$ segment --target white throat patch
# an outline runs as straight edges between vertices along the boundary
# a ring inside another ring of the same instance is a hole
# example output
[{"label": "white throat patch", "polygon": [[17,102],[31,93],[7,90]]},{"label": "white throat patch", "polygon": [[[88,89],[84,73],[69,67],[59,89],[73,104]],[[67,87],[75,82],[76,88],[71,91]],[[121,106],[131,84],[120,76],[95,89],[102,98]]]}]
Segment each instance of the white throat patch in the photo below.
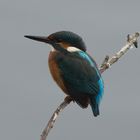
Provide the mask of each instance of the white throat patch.
[{"label": "white throat patch", "polygon": [[67,48],[67,51],[72,52],[74,52],[81,51],[81,50],[75,47],[71,46]]},{"label": "white throat patch", "polygon": [[54,52],[55,50],[53,46],[51,45],[48,46],[51,48],[51,52]]},{"label": "white throat patch", "polygon": [[[71,46],[70,45],[67,49],[67,51],[72,52],[76,52],[81,51],[81,50],[75,47]],[[50,48],[51,46],[51,50],[52,52],[56,51],[52,45],[49,45]]]}]

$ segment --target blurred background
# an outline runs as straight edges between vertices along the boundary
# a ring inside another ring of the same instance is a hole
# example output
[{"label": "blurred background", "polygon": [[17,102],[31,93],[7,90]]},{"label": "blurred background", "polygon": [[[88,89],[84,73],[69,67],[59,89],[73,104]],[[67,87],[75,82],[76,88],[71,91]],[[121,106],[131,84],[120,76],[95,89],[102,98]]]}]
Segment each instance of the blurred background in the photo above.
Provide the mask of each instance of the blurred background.
[{"label": "blurred background", "polygon": [[[21,140],[39,140],[42,130],[45,126],[56,108],[63,100],[65,96],[52,79],[48,67],[48,55],[50,51],[50,47],[46,44],[29,40],[23,37],[27,34],[34,35],[48,35],[54,32],[62,30],[67,30],[72,31],[82,36],[87,46],[88,52],[96,60],[99,65],[101,64],[106,55],[112,55],[118,51],[126,42],[126,38],[127,34],[140,31],[140,0],[119,0],[115,1],[109,0],[104,1],[80,0],[16,0],[1,0],[0,3],[0,139]],[[140,137],[140,99],[139,88],[140,84],[139,79],[140,63],[139,65],[140,50],[135,48],[130,51],[117,63],[113,65],[110,69],[103,73],[103,77],[105,85],[105,91],[103,99],[100,106],[100,116],[96,118],[92,115],[91,108],[85,109],[81,109],[76,103],[71,103],[63,112],[59,117],[53,129],[50,133],[48,139],[68,139],[66,140],[77,139],[95,139],[100,140],[104,139],[111,140],[126,140],[138,140]]]}]

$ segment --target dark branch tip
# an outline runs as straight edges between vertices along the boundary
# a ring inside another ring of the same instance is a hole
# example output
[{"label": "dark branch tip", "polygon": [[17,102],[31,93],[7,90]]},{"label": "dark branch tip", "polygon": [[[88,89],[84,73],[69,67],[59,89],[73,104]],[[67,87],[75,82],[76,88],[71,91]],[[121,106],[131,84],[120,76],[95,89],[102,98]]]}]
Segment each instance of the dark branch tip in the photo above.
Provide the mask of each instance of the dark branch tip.
[{"label": "dark branch tip", "polygon": [[138,48],[138,42],[136,41],[133,43],[136,48]]},{"label": "dark branch tip", "polygon": [[139,31],[138,33],[137,31],[135,34],[136,37],[139,37],[140,35]]},{"label": "dark branch tip", "polygon": [[127,42],[131,41],[130,40],[130,34],[128,34],[127,37]]}]

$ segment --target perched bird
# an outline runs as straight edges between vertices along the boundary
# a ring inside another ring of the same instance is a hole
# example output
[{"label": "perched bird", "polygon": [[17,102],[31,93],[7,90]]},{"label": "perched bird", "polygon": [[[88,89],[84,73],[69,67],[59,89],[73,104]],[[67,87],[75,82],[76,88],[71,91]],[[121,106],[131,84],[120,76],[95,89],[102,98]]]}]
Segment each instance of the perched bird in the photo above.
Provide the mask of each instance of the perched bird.
[{"label": "perched bird", "polygon": [[103,81],[99,70],[95,62],[92,58],[91,56],[86,53],[86,47],[84,42],[82,38],[78,35],[72,32],[68,31],[60,31],[50,35],[47,37],[26,35],[25,37],[31,39],[38,41],[43,42],[50,44],[53,48],[49,55],[49,62],[48,60],[50,71],[54,80],[63,91],[65,94],[71,97],[73,101],[74,101],[83,108],[87,108],[90,103],[94,116],[98,116],[99,114],[99,104],[103,93],[104,87]]}]

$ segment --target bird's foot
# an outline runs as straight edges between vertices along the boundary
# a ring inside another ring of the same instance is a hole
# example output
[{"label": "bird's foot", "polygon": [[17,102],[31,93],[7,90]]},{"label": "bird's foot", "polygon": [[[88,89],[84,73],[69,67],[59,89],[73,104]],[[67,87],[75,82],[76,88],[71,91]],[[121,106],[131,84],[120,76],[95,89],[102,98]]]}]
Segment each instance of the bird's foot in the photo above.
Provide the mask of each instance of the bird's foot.
[{"label": "bird's foot", "polygon": [[66,96],[64,100],[66,100],[64,101],[71,103],[69,102],[74,101],[72,97],[68,96]]}]

